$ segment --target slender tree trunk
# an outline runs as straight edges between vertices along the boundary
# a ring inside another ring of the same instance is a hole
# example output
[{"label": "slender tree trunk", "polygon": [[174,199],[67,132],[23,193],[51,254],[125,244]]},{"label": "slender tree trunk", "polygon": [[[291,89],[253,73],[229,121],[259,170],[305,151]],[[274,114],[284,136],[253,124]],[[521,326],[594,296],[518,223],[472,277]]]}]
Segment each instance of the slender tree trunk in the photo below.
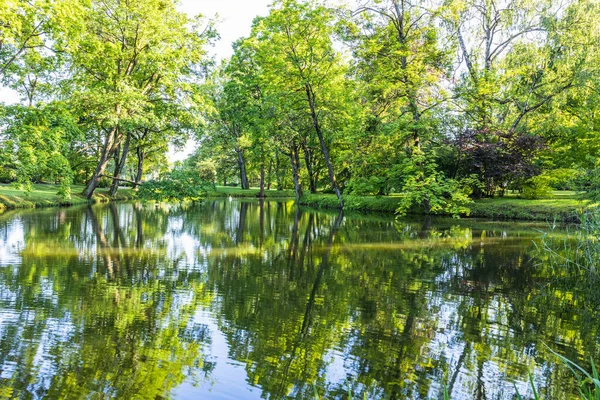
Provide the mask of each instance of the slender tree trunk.
[{"label": "slender tree trunk", "polygon": [[323,155],[328,171],[330,182],[339,202],[339,208],[342,209],[344,204],[342,196],[336,180],[333,166],[330,158],[328,149],[324,139],[316,109],[314,94],[308,83],[305,87],[315,131],[319,139]]},{"label": "slender tree trunk", "polygon": [[[131,134],[129,131],[126,136],[125,142],[121,151],[116,151],[115,164],[114,177],[119,178],[124,168],[127,157],[129,152],[129,148],[131,140]],[[109,193],[112,197],[116,195],[119,187],[119,182],[117,179],[113,179],[110,189]]]},{"label": "slender tree trunk", "polygon": [[118,132],[118,128],[114,127],[107,135],[95,170],[83,193],[88,199],[91,199],[112,157],[120,144],[121,138]]},{"label": "slender tree trunk", "polygon": [[264,162],[261,162],[260,173],[260,188],[258,196],[260,199],[264,199],[265,197],[265,171]]},{"label": "slender tree trunk", "polygon": [[283,179],[281,175],[281,166],[280,151],[276,148],[276,152],[275,173],[277,186],[277,190],[283,190]]},{"label": "slender tree trunk", "polygon": [[290,160],[292,171],[292,176],[294,184],[294,187],[297,199],[300,199],[302,195],[302,190],[299,178],[299,166],[297,163],[298,156],[297,155],[297,149],[295,145],[290,149],[290,153],[288,155]]},{"label": "slender tree trunk", "polygon": [[[119,145],[116,150],[113,157],[113,162],[114,166],[113,171],[113,177],[117,177],[119,167],[121,151],[121,145]],[[113,196],[113,189],[116,192],[115,186],[118,186],[118,181],[113,180],[110,187],[109,192],[110,195]]]},{"label": "slender tree trunk", "polygon": [[143,174],[143,167],[145,156],[145,154],[141,147],[137,147],[136,151],[138,160],[137,165],[137,169],[135,179],[135,183],[134,188],[137,188],[140,184],[142,180]]},{"label": "slender tree trunk", "polygon": [[310,192],[314,194],[317,191],[315,177],[313,166],[313,159],[312,150],[305,144],[302,145],[303,150],[306,167],[308,173],[309,181],[309,188]]},{"label": "slender tree trunk", "polygon": [[273,162],[271,158],[269,162],[269,167],[267,175],[267,190],[271,190],[272,180],[272,178]]},{"label": "slender tree trunk", "polygon": [[240,173],[240,181],[242,189],[246,190],[250,188],[250,186],[248,180],[245,162],[242,149],[237,146],[236,145],[236,150],[238,161],[238,165]]}]

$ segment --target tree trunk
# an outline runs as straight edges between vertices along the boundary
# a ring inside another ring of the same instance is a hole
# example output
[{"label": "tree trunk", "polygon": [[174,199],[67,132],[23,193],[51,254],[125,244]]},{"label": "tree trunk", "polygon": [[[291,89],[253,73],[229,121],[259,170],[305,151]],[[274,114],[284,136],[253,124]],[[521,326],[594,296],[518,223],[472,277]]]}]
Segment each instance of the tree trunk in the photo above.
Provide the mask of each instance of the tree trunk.
[{"label": "tree trunk", "polygon": [[281,164],[280,153],[278,149],[276,149],[276,154],[275,173],[277,184],[277,190],[283,190],[283,179],[281,175]]},{"label": "tree trunk", "polygon": [[296,162],[297,158],[297,149],[294,148],[295,146],[290,150],[290,153],[288,155],[290,160],[292,171],[292,176],[294,184],[294,187],[297,199],[300,199],[302,195],[302,190],[299,178],[299,167]]},{"label": "tree trunk", "polygon": [[269,167],[267,177],[267,190],[271,190],[272,180],[272,176],[273,162],[271,158],[269,162]]},{"label": "tree trunk", "polygon": [[96,168],[91,178],[83,192],[84,195],[89,199],[91,199],[109,163],[110,159],[114,154],[120,143],[121,138],[118,132],[118,128],[114,127],[107,136]]},{"label": "tree trunk", "polygon": [[309,146],[304,143],[302,145],[304,156],[306,167],[308,173],[309,183],[309,188],[310,192],[314,194],[317,190],[315,176],[313,166],[313,159],[312,150],[310,150]]},{"label": "tree trunk", "polygon": [[[119,145],[116,150],[113,156],[113,165],[114,163],[113,172],[113,176],[116,177],[118,176],[118,170],[120,161],[121,149],[121,145]],[[109,189],[109,194],[111,194],[111,196],[116,182],[117,181],[113,180]]]},{"label": "tree trunk", "polygon": [[258,196],[260,199],[264,199],[265,197],[265,170],[264,163],[265,162],[261,163],[260,174],[260,188]]},{"label": "tree trunk", "polygon": [[344,204],[342,196],[336,180],[334,171],[326,144],[323,135],[316,110],[315,101],[315,97],[311,87],[307,84],[305,88],[308,100],[312,118],[315,131],[319,139],[323,155],[328,171],[330,182],[339,202],[339,208],[342,209]]},{"label": "tree trunk", "polygon": [[[117,151],[115,159],[115,168],[114,173],[112,177],[119,178],[122,171],[123,171],[128,154],[131,138],[131,134],[132,133],[128,132],[123,146],[122,151]],[[109,192],[110,196],[116,196],[119,186],[119,180],[113,179]]]},{"label": "tree trunk", "polygon": [[236,147],[236,151],[238,159],[238,165],[240,173],[240,181],[242,189],[246,190],[250,188],[249,182],[248,181],[246,169],[245,162],[242,149],[237,146]]},{"label": "tree trunk", "polygon": [[145,154],[141,147],[137,147],[136,151],[138,160],[137,165],[137,169],[136,173],[134,189],[136,189],[140,184],[142,180],[143,174],[143,166],[144,162]]}]

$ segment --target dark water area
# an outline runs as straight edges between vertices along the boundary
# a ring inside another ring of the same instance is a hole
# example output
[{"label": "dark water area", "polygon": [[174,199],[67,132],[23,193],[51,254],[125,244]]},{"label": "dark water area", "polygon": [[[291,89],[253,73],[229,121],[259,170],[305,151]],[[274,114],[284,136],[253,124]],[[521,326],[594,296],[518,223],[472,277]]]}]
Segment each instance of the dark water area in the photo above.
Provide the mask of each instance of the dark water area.
[{"label": "dark water area", "polygon": [[570,277],[549,267],[535,245],[545,225],[449,220],[394,220],[390,217],[345,215],[298,208],[291,202],[252,202],[219,200],[198,206],[115,204],[76,208],[21,211],[0,213],[0,397],[28,399],[100,398],[147,399],[314,399],[316,391],[321,398],[354,399],[440,399],[445,383],[453,399],[514,399],[516,386],[524,397],[531,396],[529,373],[541,394],[554,399],[571,398],[578,390],[571,372],[561,364],[551,349],[585,365],[591,357],[598,360],[600,290],[592,280]]}]

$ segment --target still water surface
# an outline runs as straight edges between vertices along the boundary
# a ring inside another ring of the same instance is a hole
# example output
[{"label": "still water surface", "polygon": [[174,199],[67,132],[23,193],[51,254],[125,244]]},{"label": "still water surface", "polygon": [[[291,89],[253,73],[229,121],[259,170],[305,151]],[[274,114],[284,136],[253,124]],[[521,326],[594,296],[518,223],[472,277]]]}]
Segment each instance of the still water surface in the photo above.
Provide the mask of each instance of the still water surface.
[{"label": "still water surface", "polygon": [[292,202],[215,201],[199,206],[167,206],[116,204],[78,208],[7,212],[0,216],[0,397],[19,398],[261,399],[314,399],[316,389],[323,398],[346,398],[351,391],[355,399],[439,399],[445,381],[453,399],[513,399],[516,385],[523,395],[531,395],[527,379],[531,372],[540,390],[551,398],[570,398],[576,387],[569,371],[560,366],[548,347],[578,361],[597,356],[600,294],[592,283],[553,274],[535,250],[534,242],[541,234],[531,225],[448,220],[393,221],[389,217],[340,215],[296,208]]}]

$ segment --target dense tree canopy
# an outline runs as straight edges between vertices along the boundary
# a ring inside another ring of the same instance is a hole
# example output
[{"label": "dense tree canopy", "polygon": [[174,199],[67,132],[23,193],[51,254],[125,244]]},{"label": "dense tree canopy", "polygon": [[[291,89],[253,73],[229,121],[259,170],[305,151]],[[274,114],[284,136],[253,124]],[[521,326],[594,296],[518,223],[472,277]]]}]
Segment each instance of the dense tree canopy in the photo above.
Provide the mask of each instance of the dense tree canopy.
[{"label": "dense tree canopy", "polygon": [[557,188],[596,187],[598,162],[599,60],[600,33],[597,24],[600,6],[596,1],[458,0],[426,2],[415,0],[370,0],[345,3],[311,0],[275,0],[267,16],[255,18],[250,34],[234,42],[232,57],[213,64],[206,47],[217,35],[210,21],[181,13],[175,0],[107,1],[19,0],[0,3],[0,80],[21,94],[22,104],[2,107],[0,139],[0,180],[30,187],[33,182],[61,182],[63,197],[67,197],[69,183],[86,183],[85,194],[90,198],[99,185],[111,186],[113,196],[121,184],[134,185],[169,172],[166,157],[169,146],[195,139],[199,147],[184,166],[214,183],[262,188],[295,189],[298,198],[307,192],[334,192],[343,207],[343,195],[403,195],[401,213],[418,207],[427,212],[455,213],[465,210],[470,198],[500,196],[512,189],[538,197],[552,185]]},{"label": "dense tree canopy", "polygon": [[[216,108],[238,120],[232,142],[217,141],[206,131],[197,158],[218,158],[232,168],[220,167],[224,175],[216,178],[223,183],[241,182],[242,186],[277,183],[278,188],[293,184],[299,197],[305,190],[336,193],[343,205],[341,193],[368,195],[402,194],[402,213],[418,206],[428,212],[460,213],[471,197],[503,196],[508,188],[538,197],[552,184],[560,188],[576,186],[571,170],[596,169],[597,155],[593,118],[598,77],[597,62],[599,33],[589,16],[598,15],[599,5],[595,2],[459,1],[438,3],[397,0],[368,1],[341,7],[319,1],[275,1],[268,16],[256,19],[250,36],[240,40],[234,48],[234,55],[208,79]],[[249,153],[260,152],[260,162],[254,162]],[[276,172],[264,176],[265,164]]]},{"label": "dense tree canopy", "polygon": [[[177,10],[177,2],[159,0],[125,1],[39,1],[2,2],[6,9],[0,9],[2,22],[0,59],[2,78],[23,94],[30,110],[4,112],[4,141],[10,141],[7,151],[13,150],[19,160],[1,165],[5,179],[49,181],[66,167],[74,177],[88,185],[84,193],[90,198],[112,162],[115,171],[109,174],[117,183],[126,166],[130,151],[137,156],[137,165],[131,180],[138,184],[144,172],[144,163],[151,153],[159,151],[164,157],[168,143],[178,140],[197,124],[196,106],[192,99],[203,74],[202,66],[208,63],[205,45],[215,35],[211,24],[199,17],[194,19]],[[61,156],[71,163],[60,160],[60,170],[26,175],[16,169],[36,162],[26,153],[31,145],[38,145],[36,153],[51,152],[43,158],[52,158],[59,147]],[[28,134],[20,136],[26,125],[30,131],[35,117],[40,137],[47,133],[53,137],[36,139],[34,144]],[[83,133],[78,137],[57,137],[57,133],[65,130],[65,120]],[[49,98],[62,113],[41,122],[39,114],[52,113],[45,100]],[[47,82],[51,73],[53,87],[42,94],[35,87]],[[53,147],[41,145],[44,140],[54,140]],[[119,187],[115,183],[112,193]]]}]

